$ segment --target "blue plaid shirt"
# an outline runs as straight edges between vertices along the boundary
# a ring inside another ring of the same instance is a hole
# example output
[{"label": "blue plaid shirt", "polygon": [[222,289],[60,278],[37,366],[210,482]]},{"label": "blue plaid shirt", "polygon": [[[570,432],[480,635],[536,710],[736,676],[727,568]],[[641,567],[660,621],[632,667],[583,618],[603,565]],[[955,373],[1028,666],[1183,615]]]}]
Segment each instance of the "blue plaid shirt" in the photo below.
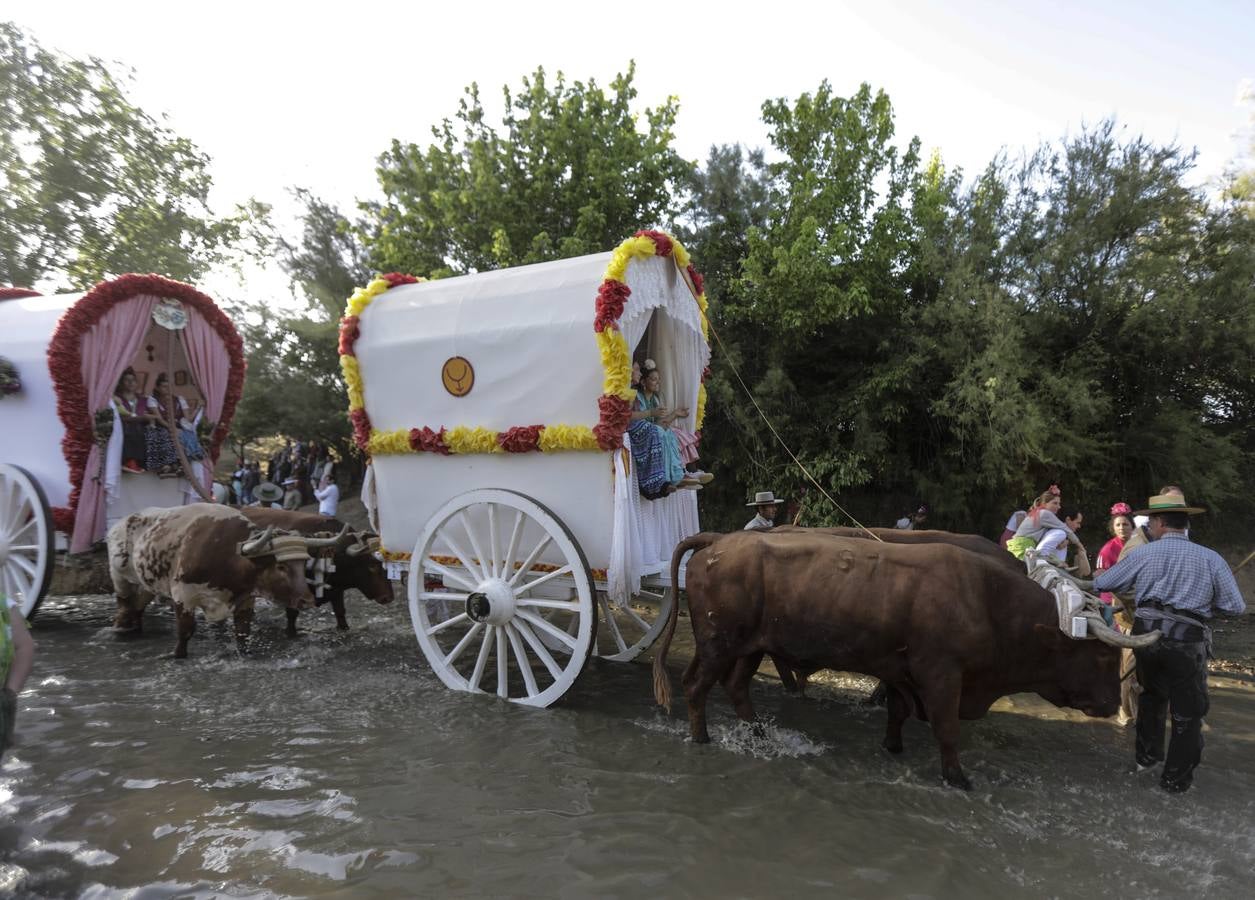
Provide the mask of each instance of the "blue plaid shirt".
[{"label": "blue plaid shirt", "polygon": [[1169,533],[1146,545],[1136,548],[1114,566],[1100,573],[1094,580],[1095,590],[1127,593],[1132,591],[1139,606],[1154,602],[1209,617],[1217,610],[1236,615],[1244,612],[1245,604],[1232,573],[1219,555],[1211,550],[1193,543],[1183,534]]}]

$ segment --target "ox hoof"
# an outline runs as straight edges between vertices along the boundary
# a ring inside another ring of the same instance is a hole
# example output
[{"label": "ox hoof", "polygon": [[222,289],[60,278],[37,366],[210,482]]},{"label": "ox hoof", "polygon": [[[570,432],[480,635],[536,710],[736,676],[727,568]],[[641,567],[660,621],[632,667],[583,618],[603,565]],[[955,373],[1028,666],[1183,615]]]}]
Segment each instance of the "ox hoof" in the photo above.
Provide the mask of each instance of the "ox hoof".
[{"label": "ox hoof", "polygon": [[337,624],[337,630],[342,632],[346,632],[350,630],[349,626],[346,624]]},{"label": "ox hoof", "polygon": [[295,629],[292,629],[285,631],[285,636],[289,639],[295,639],[299,637],[300,633]]},{"label": "ox hoof", "polygon": [[973,788],[973,784],[961,770],[943,772],[946,783],[950,786],[966,791],[971,791]]},{"label": "ox hoof", "polygon": [[137,626],[126,626],[114,625],[111,630],[115,636],[121,638],[134,637],[142,635],[142,629]]},{"label": "ox hoof", "polygon": [[888,752],[895,755],[903,753],[904,745],[902,739],[892,740],[887,737],[882,742],[882,747]]},{"label": "ox hoof", "polygon": [[709,744],[711,741],[709,734],[704,734],[700,735],[691,736],[691,742],[695,744]]}]

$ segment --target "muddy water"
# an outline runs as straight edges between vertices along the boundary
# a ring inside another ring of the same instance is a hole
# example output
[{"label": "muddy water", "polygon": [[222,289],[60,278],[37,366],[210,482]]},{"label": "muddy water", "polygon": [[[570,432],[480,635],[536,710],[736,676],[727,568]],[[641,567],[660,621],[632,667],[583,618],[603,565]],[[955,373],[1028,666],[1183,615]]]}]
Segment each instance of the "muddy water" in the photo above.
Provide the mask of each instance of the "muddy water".
[{"label": "muddy water", "polygon": [[351,606],[352,633],[336,634],[328,613],[303,614],[304,637],[285,640],[278,610],[261,610],[252,654],[239,658],[227,633],[201,625],[186,663],[159,658],[174,646],[170,614],[150,611],[146,637],[121,643],[110,633],[108,597],[49,598],[37,621],[38,669],[21,701],[21,742],[0,768],[0,895],[115,897],[501,896],[885,897],[1128,896],[1248,896],[1255,863],[1255,692],[1248,683],[1215,679],[1205,761],[1191,794],[1171,798],[1129,772],[1131,732],[1018,696],[964,731],[963,757],[977,789],[966,794],[941,786],[935,745],[925,727],[911,722],[902,758],[878,750],[883,714],[857,705],[867,686],[854,678],[819,699],[790,699],[772,681],[754,685],[755,702],[772,723],[759,734],[736,726],[724,698],[713,694],[715,745],[688,745],[680,708],[668,717],[652,707],[647,666],[594,662],[558,707],[536,711],[446,690],[419,659],[404,607]]}]

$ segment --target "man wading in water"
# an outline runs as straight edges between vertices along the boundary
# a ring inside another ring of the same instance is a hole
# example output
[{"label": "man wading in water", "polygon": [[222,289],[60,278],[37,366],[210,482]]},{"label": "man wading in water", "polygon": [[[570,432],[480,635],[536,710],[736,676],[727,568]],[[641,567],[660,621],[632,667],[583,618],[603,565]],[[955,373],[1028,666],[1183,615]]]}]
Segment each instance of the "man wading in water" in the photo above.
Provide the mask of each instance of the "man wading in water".
[{"label": "man wading in water", "polygon": [[[1216,552],[1191,543],[1186,535],[1189,517],[1204,510],[1188,506],[1182,494],[1162,494],[1151,498],[1146,509],[1134,514],[1150,516],[1148,528],[1152,542],[1131,552],[1113,567],[1100,573],[1093,583],[1096,591],[1134,592],[1136,605],[1133,634],[1162,631],[1162,639],[1150,647],[1136,649],[1137,677],[1142,686],[1137,715],[1135,753],[1138,772],[1147,771],[1164,762],[1160,783],[1167,792],[1179,793],[1190,789],[1193,769],[1200,763],[1203,744],[1200,726],[1209,708],[1206,664],[1210,653],[1211,631],[1207,623],[1217,611],[1239,616],[1246,609],[1232,572]],[[1172,724],[1166,759],[1164,753],[1164,726],[1169,706]]]}]

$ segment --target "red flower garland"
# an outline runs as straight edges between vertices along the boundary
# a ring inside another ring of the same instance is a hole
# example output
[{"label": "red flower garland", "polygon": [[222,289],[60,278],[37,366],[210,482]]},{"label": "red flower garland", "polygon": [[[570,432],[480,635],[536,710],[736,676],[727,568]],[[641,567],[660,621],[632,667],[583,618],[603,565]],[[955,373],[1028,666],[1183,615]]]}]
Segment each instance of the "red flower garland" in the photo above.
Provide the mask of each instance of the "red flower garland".
[{"label": "red flower garland", "polygon": [[366,454],[369,449],[369,439],[371,431],[371,424],[365,408],[350,411],[349,417],[353,430],[355,444]]},{"label": "red flower garland", "polygon": [[21,298],[42,296],[39,292],[27,288],[15,287],[0,287],[0,300],[17,299]]},{"label": "red flower garland", "polygon": [[360,337],[359,316],[346,316],[341,318],[339,333],[338,354],[351,356],[355,355],[353,351],[356,340]]},{"label": "red flower garland", "polygon": [[626,431],[630,422],[631,408],[629,401],[610,395],[602,395],[598,400],[600,416],[598,424],[592,429],[601,450],[611,451],[619,448],[622,444],[622,436]]},{"label": "red flower garland", "polygon": [[409,443],[412,449],[418,452],[433,452],[442,455],[450,455],[451,451],[445,443],[444,438],[446,429],[442,426],[437,433],[428,427],[411,429],[409,433]]},{"label": "red flower garland", "polygon": [[640,230],[633,234],[633,237],[649,237],[655,244],[655,255],[662,257],[670,256],[673,249],[673,242],[670,236],[662,232],[655,230]]},{"label": "red flower garland", "polygon": [[616,326],[619,319],[623,312],[625,304],[631,292],[629,287],[624,283],[606,279],[599,288],[596,300],[594,330],[598,333],[602,332],[606,326]]},{"label": "red flower garland", "polygon": [[88,455],[94,442],[93,411],[88,409],[87,394],[81,375],[81,338],[116,304],[144,294],[175,299],[195,309],[220,336],[231,360],[222,411],[206,450],[211,461],[216,462],[242,391],[246,365],[241,338],[232,323],[209,297],[189,285],[154,275],[129,274],[96,285],[63,314],[51,339],[47,355],[57,403],[57,412],[65,427],[62,448],[69,467],[71,484],[68,506],[53,508],[56,529],[66,532],[73,530]]},{"label": "red flower garland", "polygon": [[517,426],[497,434],[497,443],[505,452],[518,453],[540,451],[539,440],[541,433],[544,429],[544,425],[532,425],[530,426]]}]

